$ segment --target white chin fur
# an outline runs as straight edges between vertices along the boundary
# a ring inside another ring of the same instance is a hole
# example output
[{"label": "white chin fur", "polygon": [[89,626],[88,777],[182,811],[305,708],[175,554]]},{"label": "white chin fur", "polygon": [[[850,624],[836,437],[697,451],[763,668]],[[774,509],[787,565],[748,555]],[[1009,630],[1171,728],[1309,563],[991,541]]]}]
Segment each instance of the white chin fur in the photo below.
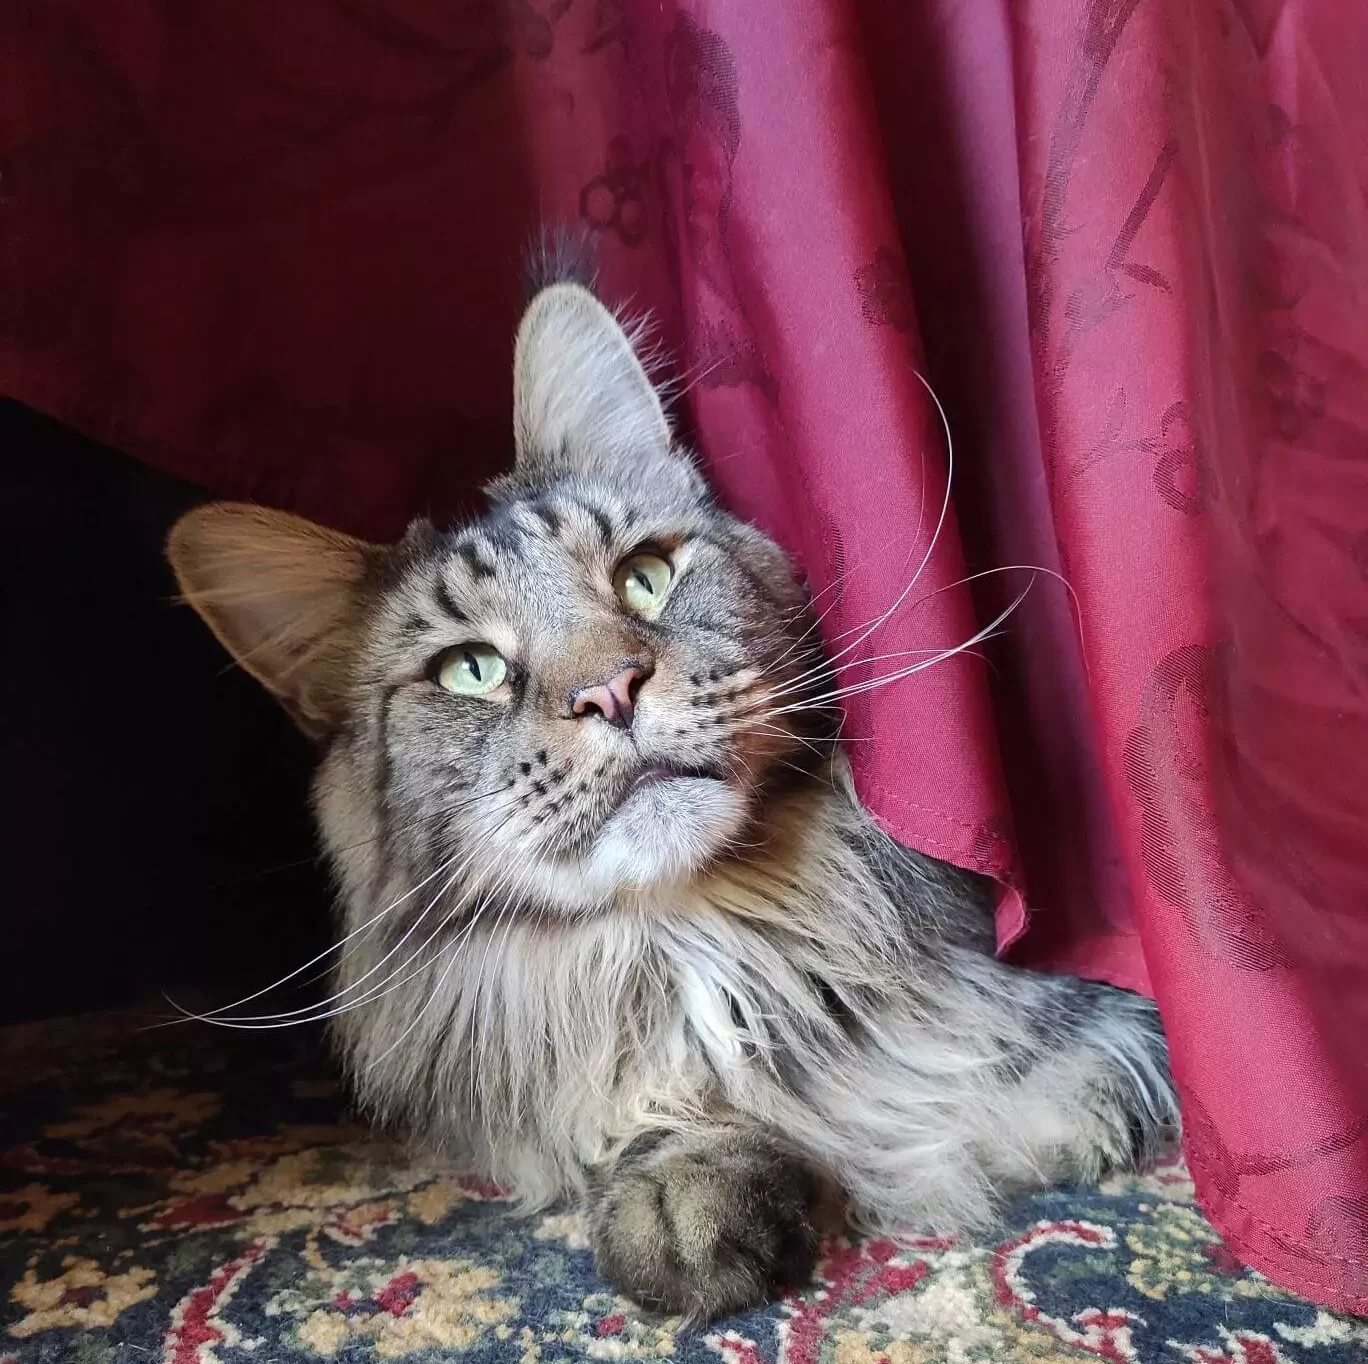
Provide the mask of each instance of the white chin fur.
[{"label": "white chin fur", "polygon": [[651,783],[631,795],[604,826],[586,863],[592,880],[620,886],[645,885],[671,880],[695,871],[714,858],[743,827],[747,810],[744,797],[724,781],[710,778],[680,777]]}]

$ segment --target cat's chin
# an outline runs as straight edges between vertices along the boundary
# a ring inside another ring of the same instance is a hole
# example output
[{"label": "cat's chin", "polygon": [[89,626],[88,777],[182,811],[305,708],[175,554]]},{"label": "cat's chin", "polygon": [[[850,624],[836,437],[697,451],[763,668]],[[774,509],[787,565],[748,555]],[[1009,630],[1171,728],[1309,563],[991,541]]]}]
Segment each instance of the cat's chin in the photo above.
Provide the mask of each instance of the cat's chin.
[{"label": "cat's chin", "polygon": [[743,793],[721,778],[689,775],[655,779],[640,785],[627,797],[603,827],[586,861],[588,877],[598,884],[621,887],[650,885],[677,880],[701,869],[718,856],[743,828],[747,817],[747,802]]}]

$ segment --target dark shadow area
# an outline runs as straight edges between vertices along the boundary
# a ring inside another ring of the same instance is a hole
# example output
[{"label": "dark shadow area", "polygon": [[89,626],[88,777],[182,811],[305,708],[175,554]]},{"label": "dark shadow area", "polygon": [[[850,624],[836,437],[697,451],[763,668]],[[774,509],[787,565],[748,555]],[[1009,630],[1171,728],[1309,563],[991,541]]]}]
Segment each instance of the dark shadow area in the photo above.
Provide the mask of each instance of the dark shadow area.
[{"label": "dark shadow area", "polygon": [[305,804],[312,752],[257,683],[235,668],[192,611],[177,604],[161,541],[174,518],[206,494],[79,436],[13,402],[0,402],[0,448],[4,453],[0,538],[4,655],[0,675],[0,769],[3,773],[4,958],[10,965],[0,997],[0,1022],[146,1003],[164,989],[223,1004],[282,975],[326,946],[328,893]]}]

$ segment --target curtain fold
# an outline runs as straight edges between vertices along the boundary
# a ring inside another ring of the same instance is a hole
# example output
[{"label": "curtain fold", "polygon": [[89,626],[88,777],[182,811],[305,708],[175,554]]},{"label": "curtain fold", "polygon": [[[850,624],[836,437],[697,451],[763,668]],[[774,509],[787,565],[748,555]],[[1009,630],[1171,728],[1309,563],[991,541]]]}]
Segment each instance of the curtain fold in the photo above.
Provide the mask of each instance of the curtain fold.
[{"label": "curtain fold", "polygon": [[[517,0],[436,4],[424,0],[14,0],[0,24],[0,390],[183,477],[373,536],[395,534],[413,513],[454,514],[508,457],[509,362],[522,242],[541,219],[575,220],[597,234],[606,297],[654,315],[682,387],[676,415],[729,504],[776,535],[804,567],[847,683],[934,659],[934,666],[851,698],[845,732],[862,796],[885,827],[908,843],[996,878],[1001,948],[1029,965],[1075,971],[1155,993],[1170,1033],[1199,1195],[1232,1250],[1269,1275],[1334,1308],[1368,1312],[1368,383],[1368,18],[1336,0],[927,0]],[[942,658],[1013,606],[989,641]]]}]

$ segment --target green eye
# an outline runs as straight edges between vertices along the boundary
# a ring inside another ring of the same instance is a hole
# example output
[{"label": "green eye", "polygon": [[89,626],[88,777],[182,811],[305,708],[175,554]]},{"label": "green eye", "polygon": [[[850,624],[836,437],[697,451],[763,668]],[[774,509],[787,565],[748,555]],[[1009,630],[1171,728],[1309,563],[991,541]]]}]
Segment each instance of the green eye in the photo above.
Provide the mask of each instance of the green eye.
[{"label": "green eye", "polygon": [[443,689],[452,694],[467,696],[483,696],[493,692],[507,677],[507,666],[505,660],[492,646],[481,642],[467,642],[445,650],[435,661],[434,678]]},{"label": "green eye", "polygon": [[619,598],[629,609],[642,614],[651,614],[659,609],[673,577],[673,568],[667,560],[654,553],[643,552],[631,555],[618,565],[613,578],[614,589]]}]

